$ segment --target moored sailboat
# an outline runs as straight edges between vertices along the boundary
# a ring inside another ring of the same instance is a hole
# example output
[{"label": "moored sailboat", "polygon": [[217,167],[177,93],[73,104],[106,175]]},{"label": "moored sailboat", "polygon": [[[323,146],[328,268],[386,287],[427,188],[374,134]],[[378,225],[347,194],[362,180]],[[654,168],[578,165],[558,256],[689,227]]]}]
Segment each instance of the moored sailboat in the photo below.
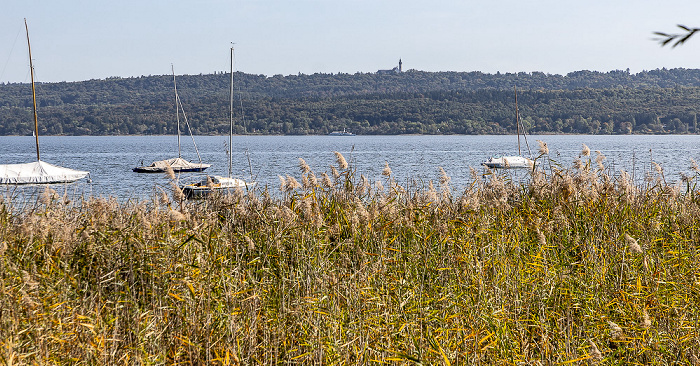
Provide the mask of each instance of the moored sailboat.
[{"label": "moored sailboat", "polygon": [[229,191],[240,189],[248,189],[253,187],[257,183],[253,182],[247,182],[242,179],[232,177],[232,160],[233,162],[232,151],[233,121],[233,110],[234,104],[233,100],[234,90],[234,75],[233,70],[234,50],[231,46],[230,53],[231,66],[230,93],[230,112],[229,149],[229,154],[228,158],[229,166],[229,177],[217,176],[210,176],[208,175],[198,182],[188,184],[182,187],[182,191],[185,197],[189,199],[194,198],[203,198],[215,192],[223,193]]},{"label": "moored sailboat", "polygon": [[10,184],[14,185],[23,184],[41,184],[64,183],[73,182],[87,176],[90,172],[71,169],[58,166],[42,161],[40,155],[38,132],[38,120],[34,71],[32,60],[30,42],[27,23],[25,18],[25,27],[26,31],[30,66],[31,82],[33,104],[34,124],[34,133],[36,148],[37,161],[29,163],[15,164],[0,164],[0,184]]},{"label": "moored sailboat", "polygon": [[355,134],[348,131],[344,128],[343,131],[332,131],[330,134],[329,132],[329,136],[355,136]]},{"label": "moored sailboat", "polygon": [[[186,115],[177,91],[177,87],[174,70],[172,66],[173,80],[175,93],[177,129],[178,153],[178,157],[159,161],[154,161],[151,165],[136,167],[132,169],[134,172],[141,173],[163,173],[170,169],[175,173],[190,172],[201,172],[212,165],[202,163],[201,157],[198,150],[189,126]],[[199,163],[194,163],[186,160],[181,157],[181,141],[180,118],[179,110],[182,110],[184,118],[199,160]]]},{"label": "moored sailboat", "polygon": [[529,152],[529,146],[527,143],[527,139],[525,135],[524,126],[522,126],[522,122],[519,115],[517,99],[517,92],[516,87],[514,87],[515,97],[516,121],[518,148],[518,156],[511,156],[491,157],[486,161],[481,164],[489,168],[501,169],[516,168],[532,168],[536,163],[532,159],[522,156],[520,138],[521,134],[522,134]]}]

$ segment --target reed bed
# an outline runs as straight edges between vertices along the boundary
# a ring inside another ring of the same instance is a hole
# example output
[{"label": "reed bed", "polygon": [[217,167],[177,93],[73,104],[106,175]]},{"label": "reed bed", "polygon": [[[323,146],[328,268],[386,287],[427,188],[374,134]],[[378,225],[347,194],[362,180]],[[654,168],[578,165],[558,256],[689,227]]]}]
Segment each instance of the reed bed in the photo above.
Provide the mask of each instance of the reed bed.
[{"label": "reed bed", "polygon": [[17,210],[9,199],[0,204],[0,362],[7,364],[224,364],[376,364],[697,364],[700,356],[700,249],[700,195],[695,188],[698,175],[683,178],[681,185],[667,185],[661,168],[642,185],[633,185],[627,173],[608,175],[600,153],[593,157],[586,151],[568,168],[551,161],[543,144],[538,167],[525,183],[496,172],[485,177],[474,171],[472,183],[464,191],[454,192],[447,172],[437,168],[435,182],[399,185],[386,163],[380,181],[370,182],[338,153],[329,171],[316,175],[301,158],[299,176],[280,176],[280,192],[262,190],[215,196],[200,202],[185,202],[176,188],[149,201],[120,203],[112,199],[66,200],[47,187],[37,202]]}]

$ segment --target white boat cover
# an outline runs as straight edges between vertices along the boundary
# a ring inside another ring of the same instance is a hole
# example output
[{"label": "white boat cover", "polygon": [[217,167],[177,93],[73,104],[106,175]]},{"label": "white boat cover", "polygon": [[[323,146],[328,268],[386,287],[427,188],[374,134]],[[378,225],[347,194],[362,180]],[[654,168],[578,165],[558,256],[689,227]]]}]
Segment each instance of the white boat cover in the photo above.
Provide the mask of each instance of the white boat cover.
[{"label": "white boat cover", "polygon": [[38,184],[61,183],[72,182],[84,177],[89,173],[86,171],[82,171],[56,166],[43,161],[36,161],[36,162],[20,164],[6,164],[0,165],[0,184]]},{"label": "white boat cover", "polygon": [[210,164],[193,163],[181,158],[172,158],[166,160],[156,161],[148,166],[140,167],[136,168],[137,170],[153,172],[165,172],[169,166],[172,168],[174,172],[192,170],[203,170],[211,166]]},{"label": "white boat cover", "polygon": [[499,168],[503,169],[512,168],[532,168],[535,163],[530,159],[520,156],[506,156],[502,157],[496,158],[491,157],[486,161],[481,164],[490,168]]}]

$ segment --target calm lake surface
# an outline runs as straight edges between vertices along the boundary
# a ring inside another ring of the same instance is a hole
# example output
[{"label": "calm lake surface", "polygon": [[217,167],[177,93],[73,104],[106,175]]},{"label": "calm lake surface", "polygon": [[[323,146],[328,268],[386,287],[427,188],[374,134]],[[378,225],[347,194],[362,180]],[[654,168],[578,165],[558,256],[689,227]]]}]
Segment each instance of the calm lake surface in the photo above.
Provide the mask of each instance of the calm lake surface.
[{"label": "calm lake surface", "polygon": [[[372,182],[383,179],[381,173],[385,163],[389,163],[397,181],[403,184],[414,181],[422,184],[439,178],[438,167],[443,167],[451,178],[453,188],[461,190],[471,181],[470,167],[482,172],[481,162],[492,156],[517,155],[517,136],[363,136],[343,137],[321,136],[233,136],[234,176],[250,180],[251,174],[260,187],[268,186],[271,192],[278,192],[280,175],[290,175],[300,180],[298,158],[303,158],[319,176],[323,172],[330,172],[330,165],[336,165],[334,151],[339,151],[356,167],[358,176],[364,173]],[[60,190],[64,188],[81,194],[102,197],[114,196],[121,200],[151,198],[160,188],[167,187],[169,180],[162,174],[140,174],[131,172],[133,167],[177,156],[177,136],[126,136],[92,137],[47,136],[40,138],[42,160],[61,166],[90,171],[92,183],[84,181],[69,185],[55,185],[54,189]],[[543,136],[527,136],[532,154],[537,155],[538,145],[537,140],[548,142],[551,159],[569,168],[585,143],[592,151],[591,156],[595,158],[595,149],[607,157],[605,165],[615,172],[625,169],[639,181],[651,170],[651,160],[663,166],[667,181],[676,182],[682,173],[691,175],[690,158],[700,162],[700,135],[669,135],[659,136],[637,135],[610,136],[574,135],[547,135]],[[205,173],[228,176],[228,159],[226,153],[229,136],[196,136],[195,140],[203,162],[213,164]],[[32,162],[36,159],[33,136],[0,136],[0,164]],[[190,138],[182,136],[182,157],[193,162],[199,161]],[[182,173],[180,180],[193,180],[204,173]],[[10,186],[0,186],[3,193],[7,194],[17,188]],[[524,156],[528,152],[523,141]]]}]

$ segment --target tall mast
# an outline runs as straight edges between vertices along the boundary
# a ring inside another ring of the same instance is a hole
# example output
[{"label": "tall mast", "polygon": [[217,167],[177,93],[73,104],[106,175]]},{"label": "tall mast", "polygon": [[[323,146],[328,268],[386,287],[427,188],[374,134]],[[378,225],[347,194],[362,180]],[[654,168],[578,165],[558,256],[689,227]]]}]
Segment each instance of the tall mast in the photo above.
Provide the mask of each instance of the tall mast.
[{"label": "tall mast", "polygon": [[515,98],[516,118],[517,133],[518,143],[518,155],[521,155],[520,134],[520,124],[518,107],[517,100],[517,91],[516,86],[514,86]]},{"label": "tall mast", "polygon": [[230,49],[230,110],[230,122],[229,145],[229,177],[232,177],[232,145],[233,123],[233,111],[234,101],[233,97],[234,89],[234,79],[233,66],[234,50],[233,45]]},{"label": "tall mast", "polygon": [[175,95],[176,110],[177,126],[177,130],[178,152],[178,158],[182,157],[181,156],[181,136],[180,127],[179,112],[180,106],[179,95],[178,97],[176,82],[174,70],[174,67],[171,63],[171,68],[172,70],[174,87]]},{"label": "tall mast", "polygon": [[34,123],[35,131],[36,151],[37,157],[37,161],[40,161],[39,145],[38,134],[38,122],[37,109],[35,88],[34,79],[34,72],[31,53],[31,49],[29,36],[27,23],[26,18],[24,20],[27,37],[28,49],[30,66],[31,82],[33,102]]}]

